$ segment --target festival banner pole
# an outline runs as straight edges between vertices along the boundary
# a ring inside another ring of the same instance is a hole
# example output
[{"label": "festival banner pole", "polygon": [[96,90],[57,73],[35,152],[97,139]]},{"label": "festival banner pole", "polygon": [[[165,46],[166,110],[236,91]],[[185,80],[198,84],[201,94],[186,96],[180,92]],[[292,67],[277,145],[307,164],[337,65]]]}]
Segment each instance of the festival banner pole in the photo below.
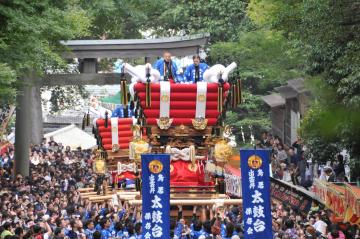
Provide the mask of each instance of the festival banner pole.
[{"label": "festival banner pole", "polygon": [[241,149],[240,152],[241,175],[242,187],[243,207],[244,229],[244,234],[246,239],[256,239],[273,238],[272,231],[272,218],[271,213],[270,190],[270,177],[269,172],[270,154],[270,150],[245,149]]},{"label": "festival banner pole", "polygon": [[142,238],[146,239],[155,238],[166,239],[170,238],[170,154],[141,154],[142,172]]}]

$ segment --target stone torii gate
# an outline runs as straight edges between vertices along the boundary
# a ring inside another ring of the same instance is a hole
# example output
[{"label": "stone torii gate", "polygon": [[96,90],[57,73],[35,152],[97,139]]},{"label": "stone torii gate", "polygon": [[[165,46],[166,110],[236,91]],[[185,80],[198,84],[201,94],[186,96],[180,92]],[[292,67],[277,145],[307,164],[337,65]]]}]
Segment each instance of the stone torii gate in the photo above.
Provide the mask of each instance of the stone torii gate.
[{"label": "stone torii gate", "polygon": [[43,129],[41,99],[40,88],[44,86],[85,85],[96,85],[119,84],[120,80],[120,73],[98,73],[97,68],[97,63],[99,58],[134,58],[145,57],[145,62],[149,62],[152,59],[161,56],[165,49],[174,55],[181,56],[190,55],[195,53],[199,53],[199,49],[207,43],[210,34],[200,34],[183,37],[176,37],[153,39],[106,40],[73,40],[61,42],[70,50],[62,54],[65,59],[71,59],[78,58],[80,63],[80,73],[74,74],[47,74],[40,78],[33,73],[27,74],[23,79],[25,83],[20,90],[17,97],[15,144],[15,173],[19,173],[25,176],[29,176],[29,149],[31,144],[40,144],[43,136]]}]

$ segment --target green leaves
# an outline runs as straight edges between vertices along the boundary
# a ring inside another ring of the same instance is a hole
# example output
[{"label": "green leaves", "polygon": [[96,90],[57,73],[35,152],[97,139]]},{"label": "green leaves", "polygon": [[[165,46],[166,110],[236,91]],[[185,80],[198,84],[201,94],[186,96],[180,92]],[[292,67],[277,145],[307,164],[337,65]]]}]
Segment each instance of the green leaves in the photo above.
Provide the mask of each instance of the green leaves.
[{"label": "green leaves", "polygon": [[65,40],[88,35],[89,31],[90,20],[87,16],[86,12],[77,5],[72,2],[66,0],[54,1],[44,0],[46,1],[8,1],[0,5],[0,19],[1,23],[0,28],[0,102],[11,100],[15,97],[16,85],[24,83],[20,81],[25,71],[30,70],[36,72],[40,77],[47,67],[54,66],[60,67],[65,65],[63,60],[59,54],[63,48],[60,44],[60,40]]},{"label": "green leaves", "polygon": [[314,160],[323,161],[333,157],[337,150],[347,148],[353,158],[360,158],[359,141],[360,129],[359,125],[360,113],[360,33],[359,9],[354,1],[310,0],[305,1],[293,0],[251,0],[249,4],[249,15],[259,26],[279,32],[288,40],[293,49],[303,54],[303,67],[310,81],[314,83],[311,87],[314,99],[311,108],[303,120],[301,133],[312,152]]},{"label": "green leaves", "polygon": [[15,72],[9,67],[5,64],[0,63],[0,105],[2,105],[14,103],[16,90],[15,89]]},{"label": "green leaves", "polygon": [[243,80],[245,88],[256,94],[266,94],[275,87],[285,83],[290,79],[304,75],[301,71],[302,63],[302,55],[290,47],[292,47],[283,36],[279,32],[260,29],[255,31],[245,32],[241,32],[239,42],[223,42],[212,45],[209,52],[210,56],[210,60],[212,64],[220,63],[223,64],[228,64],[234,61],[238,63],[237,74],[239,74]]},{"label": "green leaves", "polygon": [[209,32],[211,36],[211,42],[234,40],[238,39],[238,33],[244,29],[244,23],[249,24],[244,21],[246,17],[245,9],[246,11],[247,1],[229,0],[220,1],[212,0],[206,0],[190,1],[181,0],[177,1],[154,1],[161,3],[159,15],[159,11],[154,12],[156,18],[154,18],[146,24],[147,27],[153,29],[155,34],[165,36],[182,34],[180,35]]}]

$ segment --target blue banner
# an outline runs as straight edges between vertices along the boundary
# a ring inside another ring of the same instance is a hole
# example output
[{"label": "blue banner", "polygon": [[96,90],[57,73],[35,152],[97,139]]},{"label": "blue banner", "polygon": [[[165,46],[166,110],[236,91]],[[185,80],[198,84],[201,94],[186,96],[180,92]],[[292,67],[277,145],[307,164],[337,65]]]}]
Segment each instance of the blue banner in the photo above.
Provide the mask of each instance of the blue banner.
[{"label": "blue banner", "polygon": [[250,150],[240,150],[241,177],[242,185],[243,207],[244,229],[244,234],[246,239],[256,239],[273,238],[272,231],[272,221],[270,195],[270,177],[269,172],[270,154],[270,150],[257,150],[254,149]]},{"label": "blue banner", "polygon": [[144,154],[141,156],[142,170],[142,238],[147,239],[157,238],[166,239],[170,238],[170,154]]}]

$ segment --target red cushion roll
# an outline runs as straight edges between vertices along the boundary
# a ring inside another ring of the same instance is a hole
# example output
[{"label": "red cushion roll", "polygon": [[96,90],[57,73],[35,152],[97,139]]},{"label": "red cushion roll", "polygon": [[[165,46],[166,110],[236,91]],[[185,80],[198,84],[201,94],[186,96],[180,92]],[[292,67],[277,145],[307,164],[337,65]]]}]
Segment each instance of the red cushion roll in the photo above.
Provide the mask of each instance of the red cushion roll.
[{"label": "red cushion roll", "polygon": [[[121,137],[131,137],[133,136],[133,132],[131,131],[119,131],[118,136]],[[112,137],[111,134],[112,136],[111,132],[100,132],[100,136],[103,138],[110,138]]]},{"label": "red cushion roll", "polygon": [[[195,110],[196,108],[196,102],[194,101],[171,101],[170,104],[170,108],[173,109],[190,109]],[[144,109],[159,109],[160,105],[160,101],[152,101],[151,103],[151,107],[145,107],[145,101],[141,101],[141,107]],[[210,109],[216,110],[217,108],[217,101],[207,101],[206,104],[206,109],[212,110]]]},{"label": "red cushion roll", "polygon": [[[131,118],[118,118],[118,121],[119,125],[132,125],[133,123],[133,119]],[[98,126],[102,126],[105,125],[105,119],[97,119],[96,123]],[[111,121],[112,120],[108,119],[108,125],[111,125]]]},{"label": "red cushion roll", "polygon": [[[186,118],[184,117],[194,118],[195,116],[195,109],[189,110],[175,110],[171,109],[170,112],[170,118]],[[159,110],[157,109],[145,109],[144,112],[146,118],[158,118],[159,116]],[[219,112],[216,110],[206,110],[206,114],[205,118],[216,118],[219,116]]]},{"label": "red cushion roll", "polygon": [[[171,93],[170,94],[170,101],[196,101],[196,92],[190,93],[191,92],[183,93],[177,92],[173,92]],[[207,101],[217,101],[218,97],[218,94],[216,93],[207,93]],[[154,101],[160,101],[160,93],[152,92],[151,95],[151,100]],[[145,92],[142,92],[138,93],[138,97],[139,97],[141,101],[145,101],[146,94]],[[224,99],[227,95],[227,93],[224,93],[223,95]]]},{"label": "red cushion roll", "polygon": [[[133,126],[129,125],[118,125],[118,131],[122,132],[126,132],[131,131],[131,127]],[[106,129],[105,126],[102,126],[98,127],[99,132],[111,132],[111,126],[110,123]]]},{"label": "red cushion roll", "polygon": [[172,161],[171,164],[173,166],[173,170],[170,174],[170,182],[172,186],[209,186],[213,184],[211,183],[205,182],[204,179],[205,178],[204,171],[202,168],[197,168],[199,169],[194,172],[189,170],[189,165],[192,163],[188,161],[179,160],[175,161]]},{"label": "red cushion roll", "polygon": [[[129,147],[129,143],[123,143],[119,144],[120,149],[128,149]],[[107,150],[112,150],[112,145],[110,144],[103,144],[104,149]]]},{"label": "red cushion roll", "polygon": [[[181,125],[181,124],[191,126],[192,124],[192,122],[190,118],[174,118],[173,121],[172,126]],[[157,125],[157,123],[156,119],[159,119],[157,118],[147,118],[146,120],[146,124],[151,125]],[[217,121],[217,118],[209,118],[208,120],[208,124],[206,125],[211,126],[216,125]]]},{"label": "red cushion roll", "polygon": [[[197,85],[195,84],[171,84],[171,92],[177,92],[181,93],[188,92],[196,92],[197,90]],[[134,87],[135,92],[145,92],[147,86],[143,83],[136,83]],[[213,92],[217,93],[218,88],[218,84],[216,83],[208,83],[207,87],[207,91],[209,92]],[[151,91],[154,92],[160,92],[160,84],[151,84]],[[226,82],[223,86],[224,91],[226,91],[230,89],[230,84]]]},{"label": "red cushion roll", "polygon": [[[132,137],[122,137],[117,140],[119,141],[118,144],[126,143],[129,143],[132,139]],[[104,145],[108,144],[112,144],[112,139],[110,138],[102,138],[102,142]]]}]

